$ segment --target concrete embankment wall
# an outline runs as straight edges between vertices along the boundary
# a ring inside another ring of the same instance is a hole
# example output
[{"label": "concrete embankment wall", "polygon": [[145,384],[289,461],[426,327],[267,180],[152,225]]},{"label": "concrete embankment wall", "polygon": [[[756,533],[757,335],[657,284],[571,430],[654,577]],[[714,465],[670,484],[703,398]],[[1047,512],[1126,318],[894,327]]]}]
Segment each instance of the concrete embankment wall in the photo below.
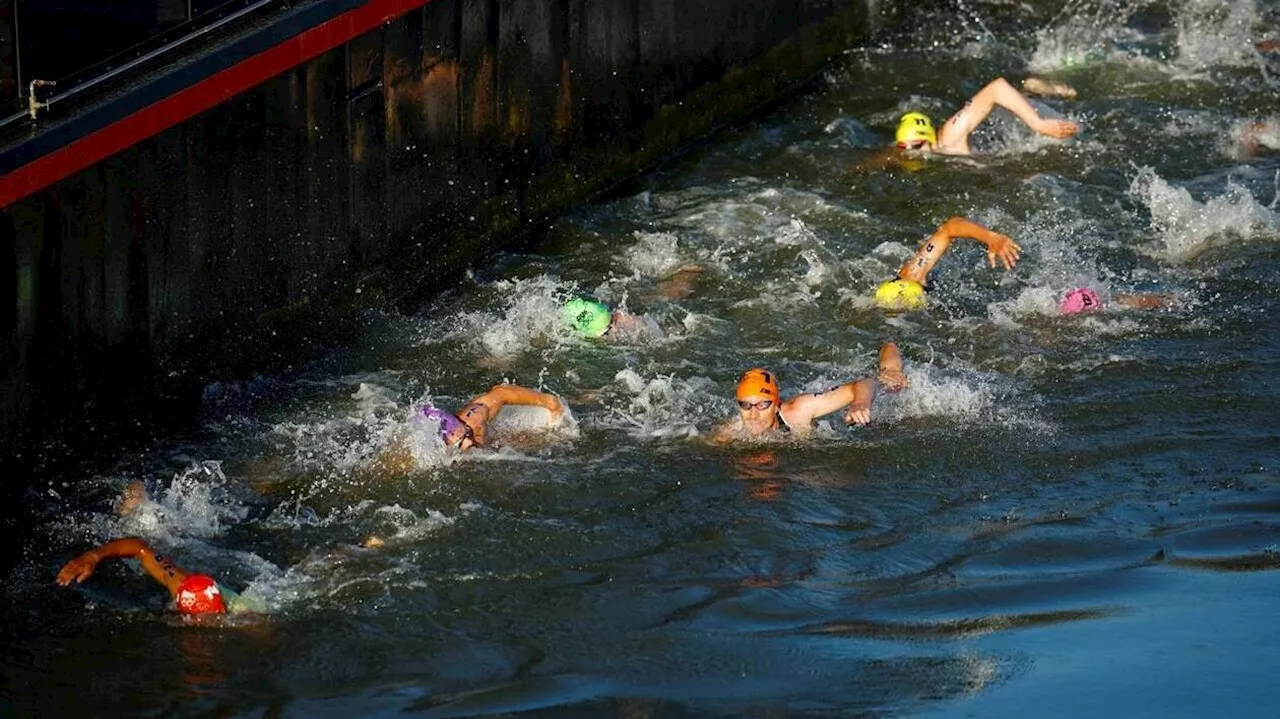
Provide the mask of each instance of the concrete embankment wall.
[{"label": "concrete embankment wall", "polygon": [[120,427],[179,417],[199,406],[197,391],[213,377],[279,367],[333,343],[362,307],[436,289],[467,266],[578,201],[650,166],[688,141],[785,93],[867,34],[876,20],[876,0],[433,0],[5,207],[0,222],[4,380],[0,421],[6,458],[29,459],[55,438],[73,445],[111,437]]}]

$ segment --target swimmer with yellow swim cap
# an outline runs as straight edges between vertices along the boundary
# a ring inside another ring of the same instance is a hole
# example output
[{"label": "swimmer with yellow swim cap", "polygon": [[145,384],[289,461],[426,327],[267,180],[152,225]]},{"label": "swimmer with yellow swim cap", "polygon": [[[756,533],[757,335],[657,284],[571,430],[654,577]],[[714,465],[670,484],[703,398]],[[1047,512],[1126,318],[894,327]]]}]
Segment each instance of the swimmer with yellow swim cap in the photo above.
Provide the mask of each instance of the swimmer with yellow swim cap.
[{"label": "swimmer with yellow swim cap", "polygon": [[895,279],[882,283],[875,292],[875,302],[877,307],[890,310],[912,310],[921,308],[926,304],[929,273],[947,251],[954,239],[969,237],[986,246],[989,265],[994,268],[998,259],[1008,271],[1016,266],[1021,250],[1020,246],[1008,237],[962,217],[951,217],[921,244],[916,253],[903,264]]},{"label": "swimmer with yellow swim cap", "polygon": [[845,424],[864,425],[870,423],[872,402],[878,386],[894,393],[908,384],[902,368],[901,355],[895,343],[886,343],[880,348],[878,381],[869,378],[843,384],[821,392],[800,394],[785,400],[781,398],[776,375],[765,369],[751,369],[742,375],[735,393],[739,408],[737,417],[722,423],[712,430],[708,438],[713,444],[722,444],[738,439],[753,439],[787,433],[803,438],[810,435],[816,418],[844,409]]},{"label": "swimmer with yellow swim cap", "polygon": [[[936,130],[928,117],[920,112],[908,112],[902,116],[895,134],[895,145],[900,149],[951,155],[971,155],[968,138],[998,105],[1009,111],[1036,133],[1059,139],[1069,138],[1079,131],[1078,124],[1067,120],[1043,118],[1023,95],[1003,78],[997,78],[985,86],[967,102],[963,108]],[[1059,83],[1051,83],[1029,77],[1023,86],[1029,90],[1066,97],[1075,97],[1075,90]]]}]

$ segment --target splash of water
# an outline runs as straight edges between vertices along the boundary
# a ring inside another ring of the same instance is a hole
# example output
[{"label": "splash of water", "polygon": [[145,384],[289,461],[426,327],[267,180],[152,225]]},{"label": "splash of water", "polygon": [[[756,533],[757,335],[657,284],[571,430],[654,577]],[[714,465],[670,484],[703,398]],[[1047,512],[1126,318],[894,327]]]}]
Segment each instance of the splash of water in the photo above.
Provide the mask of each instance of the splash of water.
[{"label": "splash of water", "polygon": [[1224,192],[1202,202],[1195,200],[1186,188],[1173,186],[1158,175],[1152,168],[1144,167],[1138,170],[1129,187],[1129,195],[1147,207],[1151,215],[1150,224],[1164,245],[1158,255],[1172,262],[1188,262],[1209,249],[1262,235],[1275,235],[1280,226],[1280,220],[1276,213],[1260,204],[1247,189],[1232,180],[1228,180]]}]

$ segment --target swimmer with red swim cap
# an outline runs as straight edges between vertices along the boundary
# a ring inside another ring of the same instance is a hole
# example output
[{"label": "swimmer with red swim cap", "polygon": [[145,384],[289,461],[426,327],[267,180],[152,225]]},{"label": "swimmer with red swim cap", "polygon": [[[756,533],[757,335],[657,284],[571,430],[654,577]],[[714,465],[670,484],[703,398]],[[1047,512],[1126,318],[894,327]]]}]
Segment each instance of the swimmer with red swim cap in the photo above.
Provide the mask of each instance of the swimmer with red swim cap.
[{"label": "swimmer with red swim cap", "polygon": [[92,576],[98,564],[104,559],[121,558],[137,558],[146,573],[169,591],[177,611],[185,615],[238,613],[252,610],[247,608],[236,593],[220,584],[208,575],[188,572],[157,552],[143,540],[134,536],[111,541],[84,553],[66,563],[57,575],[57,584],[64,586],[83,582]]},{"label": "swimmer with red swim cap", "polygon": [[1015,268],[1022,248],[1010,238],[962,217],[952,217],[940,225],[937,230],[922,243],[914,255],[903,264],[895,279],[881,284],[875,292],[875,305],[883,309],[894,310],[910,310],[925,307],[929,273],[946,252],[955,239],[971,238],[986,246],[989,266],[994,268],[998,260],[1007,271]]},{"label": "swimmer with red swim cap", "polygon": [[872,402],[878,385],[894,393],[906,386],[907,380],[903,372],[901,355],[895,343],[886,343],[880,348],[878,380],[868,378],[840,385],[822,392],[800,394],[785,400],[781,399],[776,375],[765,369],[750,369],[743,375],[736,390],[736,397],[739,407],[738,416],[713,428],[708,440],[716,445],[739,439],[760,438],[783,433],[790,433],[802,438],[810,435],[816,418],[844,409],[845,424],[864,425],[870,423]]}]

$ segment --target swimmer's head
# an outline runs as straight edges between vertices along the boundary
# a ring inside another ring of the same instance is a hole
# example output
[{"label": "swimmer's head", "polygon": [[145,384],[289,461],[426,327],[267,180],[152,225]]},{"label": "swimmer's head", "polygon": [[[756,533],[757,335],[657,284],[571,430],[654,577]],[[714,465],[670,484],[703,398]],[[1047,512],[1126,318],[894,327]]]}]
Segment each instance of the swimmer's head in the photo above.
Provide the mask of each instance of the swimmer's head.
[{"label": "swimmer's head", "polygon": [[575,331],[585,337],[596,338],[603,336],[608,330],[612,321],[612,314],[607,306],[600,302],[591,299],[581,298],[573,298],[564,304],[562,311],[565,319]]},{"label": "swimmer's head", "polygon": [[925,304],[926,294],[924,287],[920,284],[911,280],[895,279],[882,283],[877,289],[875,295],[875,303],[878,308],[889,310],[913,310],[922,308]]},{"label": "swimmer's head", "polygon": [[1100,309],[1101,301],[1096,292],[1087,288],[1078,288],[1070,291],[1065,295],[1060,304],[1060,311],[1064,314],[1075,314]]},{"label": "swimmer's head", "polygon": [[448,446],[456,446],[462,449],[463,440],[474,437],[470,426],[458,419],[456,415],[428,404],[422,408],[423,415],[428,419],[435,420],[438,424],[441,439]]},{"label": "swimmer's head", "polygon": [[183,614],[226,613],[226,607],[216,581],[207,575],[199,574],[193,574],[186,577],[179,587],[175,599],[178,611]]},{"label": "swimmer's head", "polygon": [[935,145],[937,141],[935,129],[931,121],[926,115],[916,112],[910,112],[902,116],[895,135],[895,140],[898,147],[905,149],[917,149],[922,143],[926,143],[931,147]]},{"label": "swimmer's head", "polygon": [[736,391],[736,399],[738,403],[740,416],[748,432],[753,435],[760,435],[769,431],[774,427],[780,407],[780,397],[776,378],[772,372],[758,368],[745,372],[739,381]]}]

